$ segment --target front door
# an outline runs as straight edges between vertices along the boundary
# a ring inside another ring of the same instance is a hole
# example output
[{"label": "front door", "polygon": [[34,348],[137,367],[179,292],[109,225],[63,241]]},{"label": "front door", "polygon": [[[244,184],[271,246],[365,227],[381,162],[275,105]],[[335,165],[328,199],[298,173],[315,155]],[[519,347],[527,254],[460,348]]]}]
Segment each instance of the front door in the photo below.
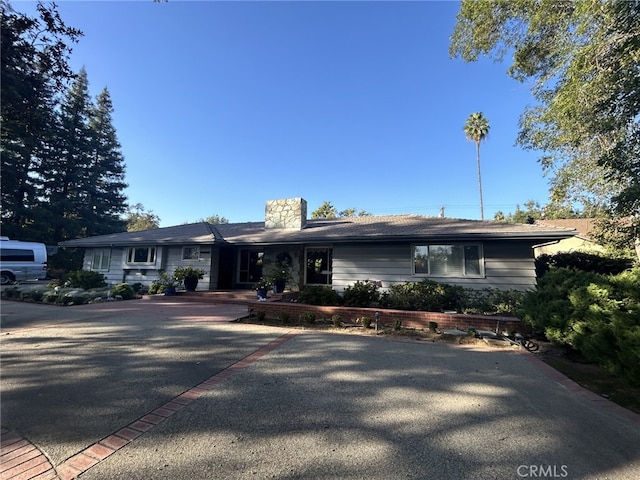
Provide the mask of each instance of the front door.
[{"label": "front door", "polygon": [[261,249],[244,249],[240,251],[238,283],[252,284],[257,282],[262,277],[262,273],[264,256],[264,251]]},{"label": "front door", "polygon": [[226,247],[221,247],[219,251],[218,270],[218,281],[217,288],[223,290],[229,290],[233,288],[234,255],[235,251],[234,249]]}]

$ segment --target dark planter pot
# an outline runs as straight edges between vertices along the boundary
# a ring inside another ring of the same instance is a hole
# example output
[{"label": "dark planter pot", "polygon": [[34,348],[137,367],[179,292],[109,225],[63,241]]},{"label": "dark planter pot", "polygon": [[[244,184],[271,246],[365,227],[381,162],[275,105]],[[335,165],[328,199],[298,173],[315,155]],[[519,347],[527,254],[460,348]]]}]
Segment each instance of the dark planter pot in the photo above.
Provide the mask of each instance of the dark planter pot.
[{"label": "dark planter pot", "polygon": [[191,292],[195,291],[198,284],[198,279],[196,278],[185,278],[183,283],[186,290]]},{"label": "dark planter pot", "polygon": [[275,280],[274,282],[275,292],[277,293],[281,293],[284,291],[286,283],[286,280]]},{"label": "dark planter pot", "polygon": [[164,290],[163,292],[165,296],[171,296],[176,295],[176,291],[175,287],[169,287],[165,289]]},{"label": "dark planter pot", "polygon": [[267,298],[267,290],[265,289],[259,289],[256,291],[259,300],[266,300]]}]

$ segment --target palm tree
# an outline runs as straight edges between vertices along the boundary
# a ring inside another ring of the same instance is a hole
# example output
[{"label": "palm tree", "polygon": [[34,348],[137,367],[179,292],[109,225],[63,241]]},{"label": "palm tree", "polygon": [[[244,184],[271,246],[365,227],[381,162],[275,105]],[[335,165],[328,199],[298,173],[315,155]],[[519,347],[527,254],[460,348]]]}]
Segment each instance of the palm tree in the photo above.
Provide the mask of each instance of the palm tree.
[{"label": "palm tree", "polygon": [[465,134],[468,139],[476,143],[476,147],[477,169],[479,189],[481,220],[484,220],[482,189],[480,159],[480,143],[485,140],[489,132],[489,123],[487,118],[483,116],[482,112],[471,113],[466,122],[464,128]]}]

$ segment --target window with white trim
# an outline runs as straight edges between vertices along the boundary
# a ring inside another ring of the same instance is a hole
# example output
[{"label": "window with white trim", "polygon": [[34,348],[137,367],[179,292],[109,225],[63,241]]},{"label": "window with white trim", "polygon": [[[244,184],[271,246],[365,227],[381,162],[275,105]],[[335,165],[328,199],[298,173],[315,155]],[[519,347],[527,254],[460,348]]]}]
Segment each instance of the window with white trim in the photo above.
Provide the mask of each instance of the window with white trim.
[{"label": "window with white trim", "polygon": [[481,244],[431,244],[429,245],[413,245],[413,274],[420,276],[445,277],[480,277],[484,276],[484,265]]},{"label": "window with white trim", "polygon": [[111,249],[94,249],[92,259],[91,266],[91,270],[96,271],[105,271],[109,270],[110,259],[111,255]]},{"label": "window with white trim", "polygon": [[126,262],[127,264],[138,265],[154,265],[156,261],[156,247],[132,247],[127,250]]}]

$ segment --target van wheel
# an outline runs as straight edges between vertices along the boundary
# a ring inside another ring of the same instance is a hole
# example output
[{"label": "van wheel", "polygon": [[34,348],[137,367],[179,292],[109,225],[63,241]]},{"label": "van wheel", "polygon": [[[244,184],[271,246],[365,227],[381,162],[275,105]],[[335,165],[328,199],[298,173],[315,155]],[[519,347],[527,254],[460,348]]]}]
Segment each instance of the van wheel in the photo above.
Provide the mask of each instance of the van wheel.
[{"label": "van wheel", "polygon": [[0,273],[0,282],[2,285],[6,285],[11,284],[15,282],[15,276],[10,272],[4,272],[4,271]]}]

